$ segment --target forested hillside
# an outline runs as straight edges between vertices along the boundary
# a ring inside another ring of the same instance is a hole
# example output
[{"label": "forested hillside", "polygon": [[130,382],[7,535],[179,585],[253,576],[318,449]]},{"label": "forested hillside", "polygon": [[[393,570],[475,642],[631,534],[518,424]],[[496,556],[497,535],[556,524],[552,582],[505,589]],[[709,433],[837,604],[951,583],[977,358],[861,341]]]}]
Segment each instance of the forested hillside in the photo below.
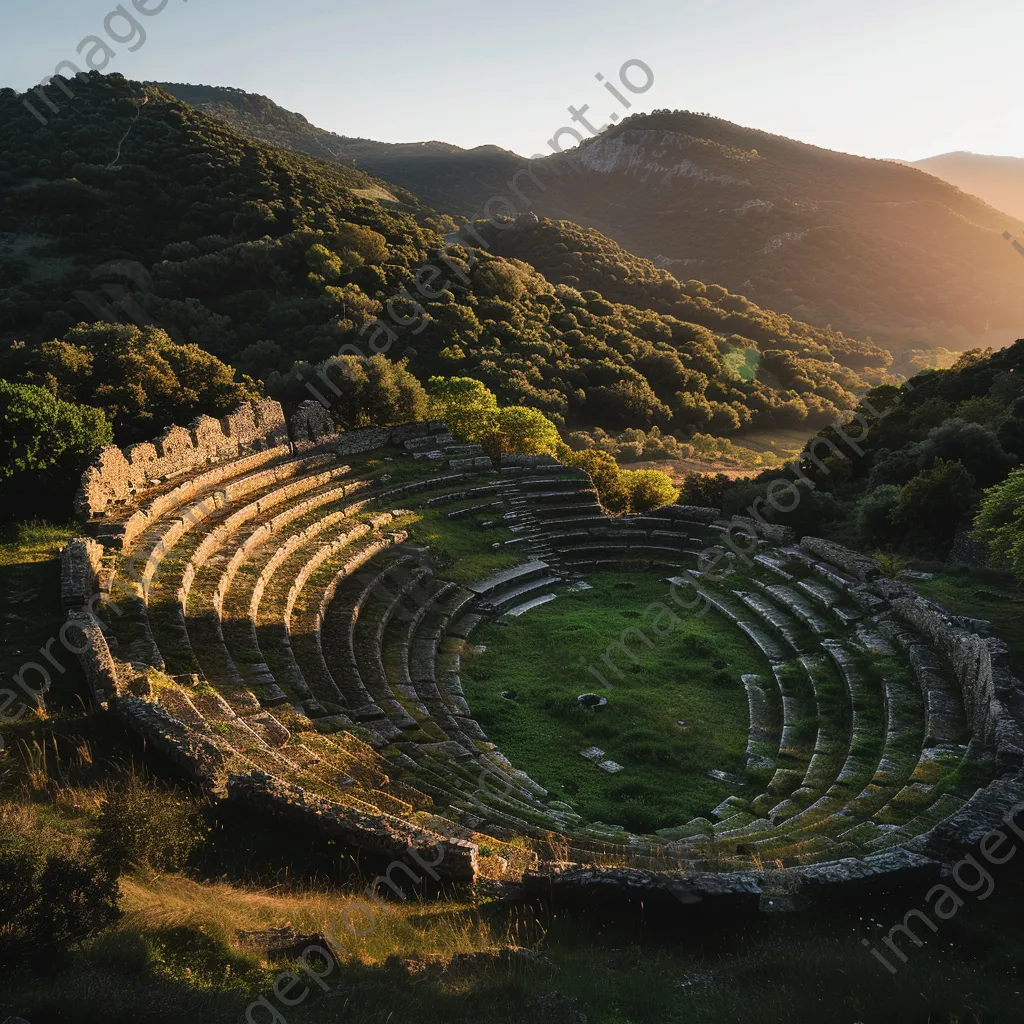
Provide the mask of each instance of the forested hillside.
[{"label": "forested hillside", "polygon": [[131,83],[118,76],[93,76],[43,129],[10,91],[0,95],[0,115],[11,143],[0,160],[0,308],[4,313],[0,376],[14,383],[40,386],[60,401],[102,409],[120,442],[134,440],[202,411],[218,414],[261,387],[291,404],[311,396],[305,385],[316,367],[344,352],[402,359],[422,383],[435,376],[475,376],[507,404],[531,405],[567,429],[657,429],[686,439],[697,432],[725,436],[745,427],[817,427],[856,404],[856,393],[888,379],[889,356],[876,347],[766,311],[718,287],[678,281],[595,232],[527,217],[486,229],[476,243],[447,244],[456,225],[399,190],[387,191],[360,170],[257,143],[156,88]]},{"label": "forested hillside", "polygon": [[[900,387],[885,386],[871,390],[856,411],[853,424],[840,432],[830,427],[810,441],[798,463],[734,485],[723,477],[692,477],[681,500],[720,503],[731,513],[743,513],[755,505],[768,519],[794,527],[798,532],[830,537],[863,548],[945,561],[958,534],[965,538],[977,524],[981,538],[992,543],[997,566],[1014,560],[1019,577],[1024,580],[1024,548],[1013,551],[1024,531],[1024,475],[1019,468],[1024,460],[1024,339],[998,352],[975,350],[963,355],[952,369],[923,372]],[[797,482],[798,502],[788,496],[776,507],[764,501],[769,487],[789,487],[776,481]]]},{"label": "forested hillside", "polygon": [[[762,305],[822,327],[832,325],[900,351],[911,341],[964,349],[973,344],[1005,344],[1015,336],[1024,313],[1020,259],[1003,237],[1003,232],[1024,233],[1021,222],[946,183],[907,165],[833,152],[692,112],[663,110],[627,118],[598,137],[587,139],[575,155],[577,172],[568,171],[563,158],[549,157],[531,164],[537,182],[519,178],[532,209],[540,215],[595,227],[633,252],[657,261],[682,281],[692,278],[722,285]],[[494,146],[467,151],[439,143],[392,145],[334,135],[265,99],[235,90],[171,85],[171,91],[256,137],[357,165],[413,191],[439,211],[474,217],[491,197],[508,192],[508,182],[527,162]]]}]

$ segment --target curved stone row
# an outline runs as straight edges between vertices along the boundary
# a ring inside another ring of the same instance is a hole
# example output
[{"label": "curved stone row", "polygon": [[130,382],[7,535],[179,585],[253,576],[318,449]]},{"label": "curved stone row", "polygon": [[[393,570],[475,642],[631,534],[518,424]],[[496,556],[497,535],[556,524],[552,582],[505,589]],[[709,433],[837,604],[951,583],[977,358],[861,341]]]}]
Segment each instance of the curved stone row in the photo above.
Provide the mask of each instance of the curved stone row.
[{"label": "curved stone row", "polygon": [[[721,523],[713,510],[672,507],[639,516],[607,517],[587,476],[545,457],[506,457],[496,466],[478,446],[458,444],[440,423],[336,435],[315,408],[293,418],[291,444],[281,444],[283,417],[263,403],[260,414],[270,426],[245,441],[194,424],[190,453],[179,434],[181,472],[145,475],[146,453],[103,454],[83,485],[93,541],[72,542],[64,553],[63,600],[89,641],[83,658],[95,695],[221,798],[238,800],[382,852],[442,844],[448,878],[475,877],[481,842],[500,860],[505,843],[527,836],[539,861],[743,871],[788,870],[819,862],[868,865],[853,873],[914,868],[947,850],[1015,786],[1022,757],[1020,696],[995,643],[948,617],[900,583],[879,579],[872,561],[812,537],[790,546],[783,531],[744,521]],[[733,794],[704,816],[645,837],[587,822],[506,760],[477,723],[461,687],[459,662],[477,626],[493,617],[525,615],[593,571],[648,568],[699,596],[706,612],[732,624],[761,656],[762,668],[739,679],[749,710],[747,770]],[[481,536],[499,568],[477,581],[457,582],[443,536],[437,551],[410,542],[408,530],[423,516]],[[960,787],[967,776],[994,780],[973,793]],[[100,603],[104,632],[88,614]]]}]

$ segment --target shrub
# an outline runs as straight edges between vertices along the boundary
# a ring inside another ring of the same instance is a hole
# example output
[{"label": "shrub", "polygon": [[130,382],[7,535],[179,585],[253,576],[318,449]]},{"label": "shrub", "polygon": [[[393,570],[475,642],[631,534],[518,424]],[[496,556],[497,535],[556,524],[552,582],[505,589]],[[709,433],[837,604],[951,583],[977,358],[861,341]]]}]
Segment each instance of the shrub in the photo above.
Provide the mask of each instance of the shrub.
[{"label": "shrub", "polygon": [[53,855],[43,859],[21,854],[0,854],[0,962],[22,959],[28,956],[62,951],[96,934],[117,920],[119,892],[116,876],[98,863]]},{"label": "shrub", "polygon": [[77,462],[113,441],[112,430],[103,413],[98,409],[58,399],[45,387],[0,381],[0,480],[23,473],[57,467],[62,467],[72,470]]},{"label": "shrub", "polygon": [[111,787],[101,806],[93,842],[96,856],[112,873],[119,874],[130,868],[143,867],[166,871],[182,870],[205,840],[208,831],[199,808],[193,801],[151,784],[133,773],[127,775],[122,782]]}]

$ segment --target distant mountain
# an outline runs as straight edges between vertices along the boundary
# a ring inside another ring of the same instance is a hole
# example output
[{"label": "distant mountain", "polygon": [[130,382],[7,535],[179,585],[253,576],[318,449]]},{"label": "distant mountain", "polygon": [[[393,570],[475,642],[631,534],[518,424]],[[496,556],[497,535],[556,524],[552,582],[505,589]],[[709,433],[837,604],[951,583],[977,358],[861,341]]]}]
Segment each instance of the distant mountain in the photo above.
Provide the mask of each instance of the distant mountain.
[{"label": "distant mountain", "polygon": [[915,162],[911,165],[948,182],[965,192],[978,196],[994,207],[1018,219],[1024,219],[1024,158],[984,155],[965,152],[954,152]]},{"label": "distant mountain", "polygon": [[633,117],[582,144],[575,155],[578,173],[566,171],[566,161],[553,156],[533,163],[536,183],[523,173],[516,179],[524,200],[508,184],[526,164],[523,158],[492,146],[466,151],[442,143],[388,144],[333,135],[264,98],[229,89],[168,85],[169,92],[257,138],[350,164],[408,189],[437,210],[476,218],[494,195],[510,196],[518,209],[593,227],[679,277],[719,283],[761,305],[820,326],[832,325],[899,350],[911,341],[960,347],[1011,341],[1024,325],[1024,263],[1002,236],[1005,230],[1024,235],[1024,225],[974,197],[909,165],[836,153],[704,115],[668,110]]}]

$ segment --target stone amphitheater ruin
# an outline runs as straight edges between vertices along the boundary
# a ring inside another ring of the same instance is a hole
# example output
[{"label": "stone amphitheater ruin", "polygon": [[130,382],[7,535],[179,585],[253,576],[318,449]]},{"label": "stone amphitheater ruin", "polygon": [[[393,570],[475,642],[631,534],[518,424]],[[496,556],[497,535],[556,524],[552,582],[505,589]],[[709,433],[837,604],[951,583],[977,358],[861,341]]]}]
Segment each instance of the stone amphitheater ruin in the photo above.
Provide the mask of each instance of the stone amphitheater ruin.
[{"label": "stone amphitheater ruin", "polygon": [[[769,909],[935,877],[1021,801],[1024,703],[1001,646],[980,623],[951,617],[901,583],[879,576],[872,560],[811,537],[794,546],[781,530],[746,523],[757,549],[715,577],[699,569],[701,553],[729,536],[716,511],[673,506],[643,515],[609,518],[586,475],[544,456],[488,458],[479,446],[458,443],[440,422],[338,433],[317,403],[304,403],[288,423],[279,404],[261,400],[225,417],[168,429],[155,443],[105,449],[84,476],[78,504],[87,535],[63,551],[62,593],[94,699],[184,771],[212,797],[312,828],[366,853],[430,863],[442,879],[471,882],[482,872],[514,873],[526,892],[555,891],[587,898],[596,888],[665,893],[709,906]],[[592,571],[640,567],[693,587],[713,614],[746,634],[764,669],[736,679],[750,706],[747,764],[765,782],[756,795],[732,796],[700,817],[648,836],[588,822],[506,759],[475,721],[460,684],[460,655],[480,624],[548,601]],[[407,527],[423,509],[484,531],[503,568],[469,584],[445,579],[446,558],[409,538]],[[906,672],[880,672],[878,659],[900,660]],[[817,726],[809,736],[795,724],[810,718]]]}]

